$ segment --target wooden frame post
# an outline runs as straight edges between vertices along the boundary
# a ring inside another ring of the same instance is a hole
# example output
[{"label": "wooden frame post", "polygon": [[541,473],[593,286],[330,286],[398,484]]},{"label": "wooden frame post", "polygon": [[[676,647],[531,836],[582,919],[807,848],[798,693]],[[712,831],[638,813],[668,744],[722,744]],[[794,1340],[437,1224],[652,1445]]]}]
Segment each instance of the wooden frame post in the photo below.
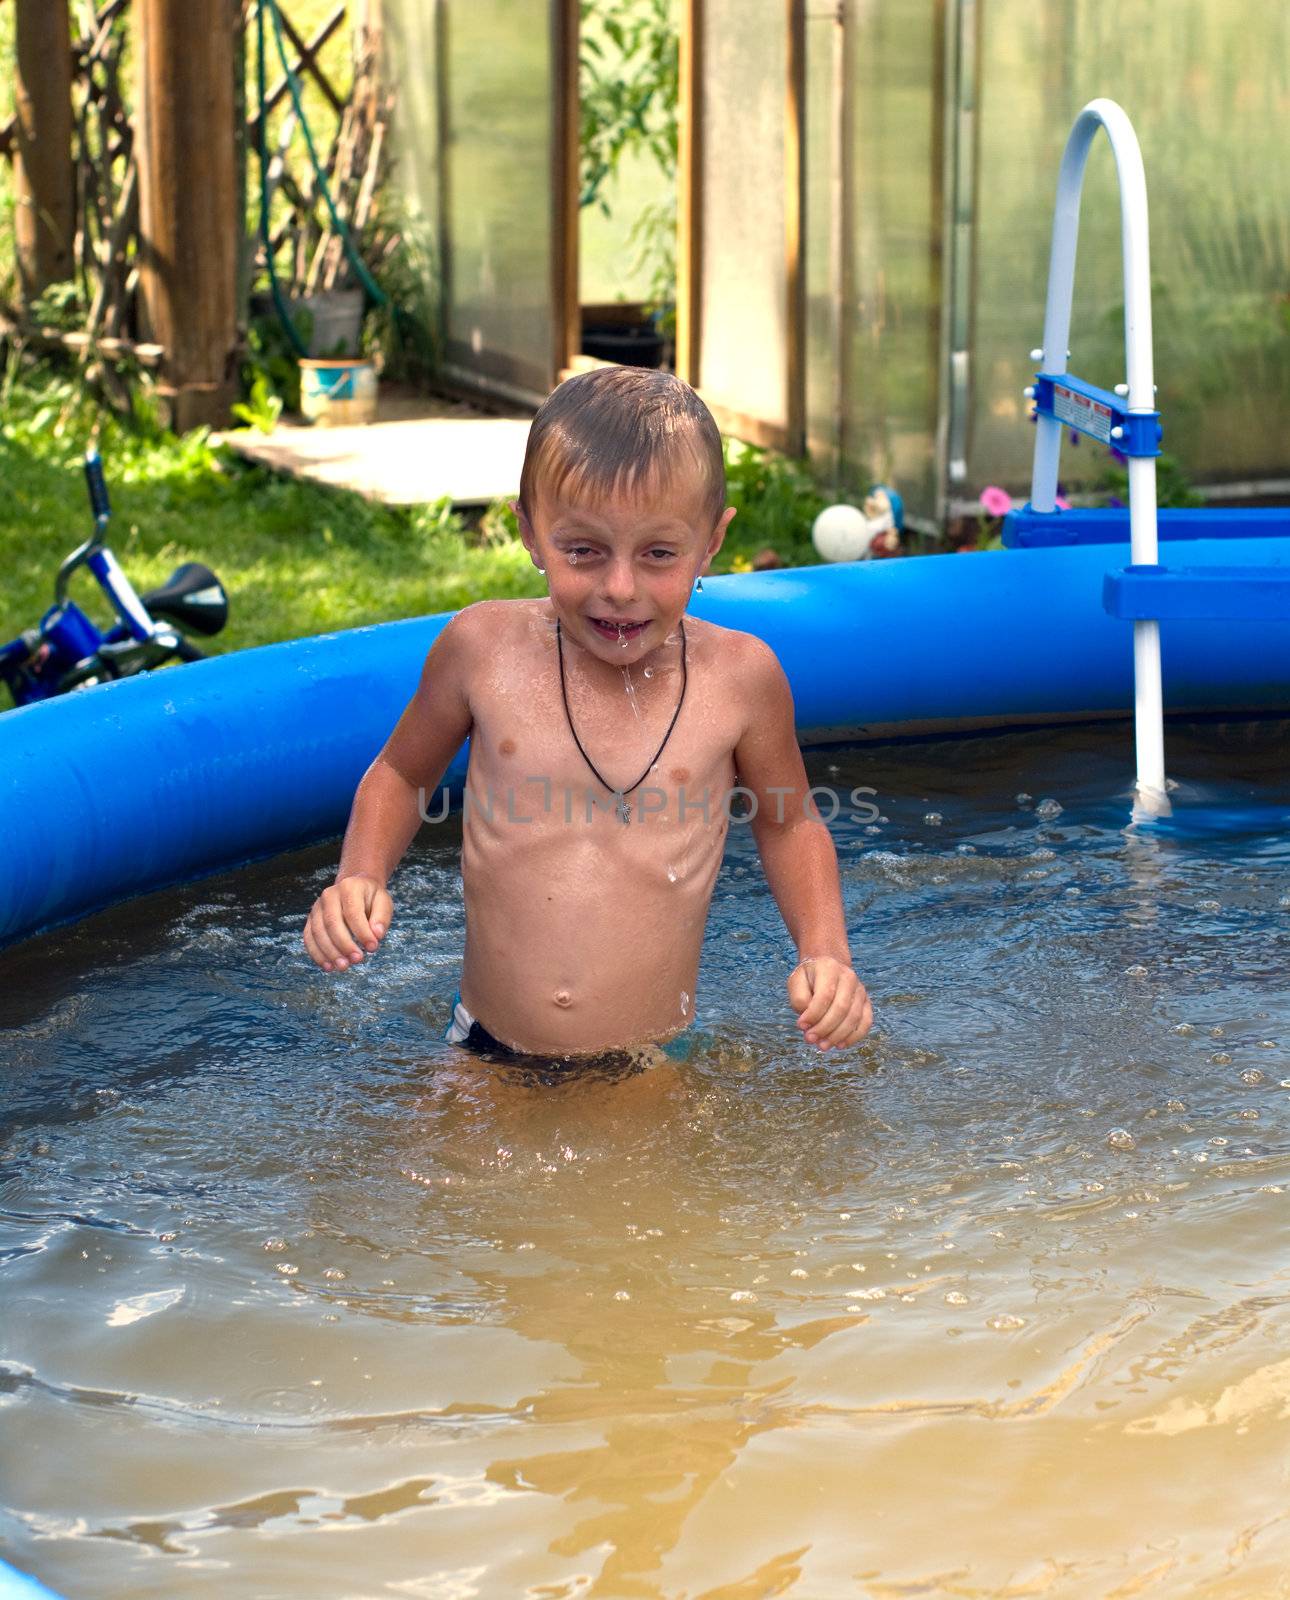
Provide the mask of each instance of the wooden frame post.
[{"label": "wooden frame post", "polygon": [[72,54],[68,0],[17,0],[15,21],[17,78],[14,148],[15,207],[14,220],[16,258],[23,300],[29,304],[50,284],[74,277],[75,183],[72,154]]},{"label": "wooden frame post", "polygon": [[222,425],[235,392],[238,260],[244,219],[238,214],[237,143],[235,96],[235,40],[240,21],[239,0],[135,0],[138,77],[138,159],[140,194],[140,292],[147,335],[165,348],[158,394],[169,405],[171,425],[179,432],[200,424]]},{"label": "wooden frame post", "polygon": [[678,376],[697,388],[699,379],[701,268],[703,200],[702,177],[703,159],[702,120],[704,0],[683,0],[679,46],[678,125],[678,201],[676,321],[674,367]]},{"label": "wooden frame post", "polygon": [[552,0],[552,157],[553,163],[552,186],[553,207],[551,249],[552,335],[552,382],[554,387],[579,354],[582,338],[579,259],[580,227],[580,156],[579,133],[580,101],[579,61],[580,39],[580,0]]},{"label": "wooden frame post", "polygon": [[806,29],[805,0],[785,0],[787,60],[785,103],[784,158],[785,283],[786,287],[785,415],[786,451],[797,457],[805,453],[805,285],[804,256],[806,65]]}]

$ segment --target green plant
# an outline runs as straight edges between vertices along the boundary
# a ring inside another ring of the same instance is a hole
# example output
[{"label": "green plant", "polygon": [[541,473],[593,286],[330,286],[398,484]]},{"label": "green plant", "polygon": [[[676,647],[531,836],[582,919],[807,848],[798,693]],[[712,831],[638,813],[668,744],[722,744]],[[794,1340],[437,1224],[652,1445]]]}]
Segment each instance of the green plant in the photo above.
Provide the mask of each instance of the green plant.
[{"label": "green plant", "polygon": [[279,420],[283,409],[283,402],[280,396],[271,391],[266,372],[258,369],[253,376],[247,401],[233,404],[231,410],[233,416],[247,426],[264,433],[272,432]]},{"label": "green plant", "polygon": [[[1157,502],[1160,507],[1199,507],[1205,503],[1203,497],[1195,492],[1188,477],[1176,459],[1163,452],[1156,460],[1156,484]],[[1112,463],[1097,482],[1096,490],[1108,496],[1107,503],[1113,505],[1128,504],[1128,479],[1127,462],[1120,452],[1111,450]]]},{"label": "green plant", "polygon": [[758,552],[770,545],[788,565],[816,564],[818,557],[811,542],[811,528],[816,516],[828,503],[810,471],[809,463],[728,438],[724,443],[726,461],[727,503],[738,508],[715,567],[723,571],[747,570]]}]

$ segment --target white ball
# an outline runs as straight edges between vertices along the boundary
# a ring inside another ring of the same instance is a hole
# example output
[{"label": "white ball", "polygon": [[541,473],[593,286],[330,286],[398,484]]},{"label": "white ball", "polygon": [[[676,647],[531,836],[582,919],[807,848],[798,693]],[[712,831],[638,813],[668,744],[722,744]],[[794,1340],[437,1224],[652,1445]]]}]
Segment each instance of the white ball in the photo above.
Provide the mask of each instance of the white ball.
[{"label": "white ball", "polygon": [[835,504],[822,510],[813,523],[812,538],[816,550],[825,561],[836,562],[858,560],[868,553],[874,537],[874,532],[861,509],[848,504]]}]

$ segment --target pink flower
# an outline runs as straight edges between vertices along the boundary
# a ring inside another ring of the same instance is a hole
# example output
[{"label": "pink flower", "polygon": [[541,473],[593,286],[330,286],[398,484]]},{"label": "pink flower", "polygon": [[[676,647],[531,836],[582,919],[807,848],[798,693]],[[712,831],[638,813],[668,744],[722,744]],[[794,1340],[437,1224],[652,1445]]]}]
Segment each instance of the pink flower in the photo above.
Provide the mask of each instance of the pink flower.
[{"label": "pink flower", "polygon": [[1057,495],[1054,502],[1057,509],[1065,511],[1071,509],[1069,501],[1062,496]]},{"label": "pink flower", "polygon": [[980,504],[989,516],[1002,517],[1011,511],[1013,504],[1011,496],[1001,487],[992,485],[986,487],[980,494]]}]

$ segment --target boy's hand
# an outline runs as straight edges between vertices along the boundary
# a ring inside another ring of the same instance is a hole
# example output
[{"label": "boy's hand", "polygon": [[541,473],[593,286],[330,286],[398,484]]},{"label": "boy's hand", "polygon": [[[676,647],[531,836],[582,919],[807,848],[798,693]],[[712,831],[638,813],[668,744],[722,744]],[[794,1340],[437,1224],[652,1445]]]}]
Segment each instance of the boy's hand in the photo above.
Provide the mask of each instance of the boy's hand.
[{"label": "boy's hand", "polygon": [[393,913],[392,899],[384,887],[373,878],[349,875],[323,891],[316,901],[308,917],[303,936],[304,945],[311,958],[326,972],[344,971],[351,965],[362,961],[364,950],[374,953],[386,932]]},{"label": "boy's hand", "polygon": [[873,1023],[872,1007],[865,988],[849,965],[830,957],[804,958],[790,975],[787,984],[789,1002],[798,1014],[798,1024],[807,1042],[823,1050],[848,1047],[862,1039]]}]

